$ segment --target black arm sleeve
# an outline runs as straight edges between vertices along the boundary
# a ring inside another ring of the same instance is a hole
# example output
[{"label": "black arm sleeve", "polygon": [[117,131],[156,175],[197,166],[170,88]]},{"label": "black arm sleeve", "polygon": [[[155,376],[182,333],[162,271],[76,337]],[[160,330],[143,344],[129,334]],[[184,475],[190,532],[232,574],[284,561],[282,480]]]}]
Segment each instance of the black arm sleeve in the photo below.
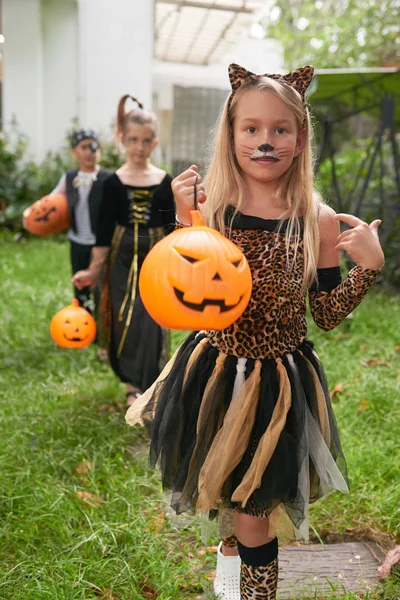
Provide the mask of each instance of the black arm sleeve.
[{"label": "black arm sleeve", "polygon": [[309,291],[309,301],[311,313],[314,320],[318,327],[327,331],[331,330],[343,321],[360,303],[374,282],[381,270],[382,269],[363,269],[359,266],[355,266],[349,273],[347,277],[341,283],[340,268],[336,267],[328,269],[320,269],[317,271],[318,277],[318,284],[314,282]]},{"label": "black arm sleeve", "polygon": [[117,210],[120,193],[120,189],[119,182],[113,174],[110,178],[106,179],[102,187],[102,198],[99,211],[96,240],[96,246],[103,247],[110,246],[117,221]]}]

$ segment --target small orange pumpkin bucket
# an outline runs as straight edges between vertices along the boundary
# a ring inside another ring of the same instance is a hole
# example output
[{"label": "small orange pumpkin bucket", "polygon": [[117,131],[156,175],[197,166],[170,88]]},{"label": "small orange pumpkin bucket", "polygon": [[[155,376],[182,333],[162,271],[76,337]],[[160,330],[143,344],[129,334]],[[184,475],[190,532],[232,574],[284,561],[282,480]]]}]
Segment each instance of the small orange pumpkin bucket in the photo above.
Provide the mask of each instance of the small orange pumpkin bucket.
[{"label": "small orange pumpkin bucket", "polygon": [[66,194],[59,193],[45,196],[32,204],[29,208],[24,211],[25,226],[28,231],[39,236],[46,236],[62,232],[70,226],[70,216]]},{"label": "small orange pumpkin bucket", "polygon": [[67,306],[56,313],[52,319],[50,325],[50,333],[53,340],[57,345],[63,348],[82,348],[87,346],[95,340],[96,332],[96,324],[94,319],[89,312],[79,305],[79,301],[74,297],[71,305]]}]

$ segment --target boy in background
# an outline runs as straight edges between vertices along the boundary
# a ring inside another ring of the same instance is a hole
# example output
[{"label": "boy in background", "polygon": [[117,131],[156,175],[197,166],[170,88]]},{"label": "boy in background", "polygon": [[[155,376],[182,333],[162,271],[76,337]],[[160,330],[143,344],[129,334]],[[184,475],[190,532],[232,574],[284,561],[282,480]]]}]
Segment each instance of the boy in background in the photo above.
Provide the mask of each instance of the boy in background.
[{"label": "boy in background", "polygon": [[[98,136],[93,129],[80,128],[72,133],[70,140],[72,156],[76,159],[78,168],[70,170],[62,175],[58,184],[51,193],[64,193],[67,197],[71,220],[71,226],[68,232],[68,238],[70,242],[70,253],[72,273],[88,268],[90,261],[92,247],[96,241],[97,221],[102,195],[102,183],[112,174],[111,170],[100,167],[98,163],[100,159],[100,146]],[[96,313],[96,305],[98,301],[98,290],[93,290],[93,299],[89,286],[79,290],[75,287],[75,296],[83,307],[92,313]]]}]

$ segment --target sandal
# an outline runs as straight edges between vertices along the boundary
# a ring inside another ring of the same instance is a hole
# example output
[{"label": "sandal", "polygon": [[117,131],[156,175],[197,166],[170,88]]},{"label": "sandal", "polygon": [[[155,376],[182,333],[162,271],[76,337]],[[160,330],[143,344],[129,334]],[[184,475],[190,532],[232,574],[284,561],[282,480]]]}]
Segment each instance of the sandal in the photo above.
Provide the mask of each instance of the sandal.
[{"label": "sandal", "polygon": [[142,394],[142,392],[138,389],[134,389],[136,390],[131,390],[127,392],[126,393],[126,404],[127,406],[131,406]]}]

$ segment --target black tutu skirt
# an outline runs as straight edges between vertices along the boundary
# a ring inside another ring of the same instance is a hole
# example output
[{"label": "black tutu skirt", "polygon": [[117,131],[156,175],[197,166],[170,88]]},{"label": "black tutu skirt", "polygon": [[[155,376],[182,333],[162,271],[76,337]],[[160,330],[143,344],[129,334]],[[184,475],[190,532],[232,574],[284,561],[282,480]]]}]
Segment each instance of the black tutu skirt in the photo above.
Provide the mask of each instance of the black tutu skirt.
[{"label": "black tutu skirt", "polygon": [[139,226],[136,232],[133,228],[119,228],[113,239],[101,302],[102,337],[108,351],[110,363],[115,373],[123,383],[129,383],[142,390],[147,389],[157,378],[166,362],[168,351],[168,333],[159,326],[151,317],[144,306],[138,290],[138,280],[141,266],[151,246],[151,231],[145,226]]},{"label": "black tutu skirt", "polygon": [[140,423],[149,429],[151,436],[150,459],[152,465],[160,465],[163,487],[172,490],[171,504],[177,513],[192,509],[214,515],[220,508],[235,509],[256,516],[268,516],[281,504],[297,529],[308,528],[308,505],[333,490],[348,491],[346,466],[331,405],[324,371],[311,343],[307,341],[294,351],[276,359],[246,359],[222,354],[202,332],[191,334],[177,351],[153,386],[142,395],[128,411],[126,419],[130,425]]}]

